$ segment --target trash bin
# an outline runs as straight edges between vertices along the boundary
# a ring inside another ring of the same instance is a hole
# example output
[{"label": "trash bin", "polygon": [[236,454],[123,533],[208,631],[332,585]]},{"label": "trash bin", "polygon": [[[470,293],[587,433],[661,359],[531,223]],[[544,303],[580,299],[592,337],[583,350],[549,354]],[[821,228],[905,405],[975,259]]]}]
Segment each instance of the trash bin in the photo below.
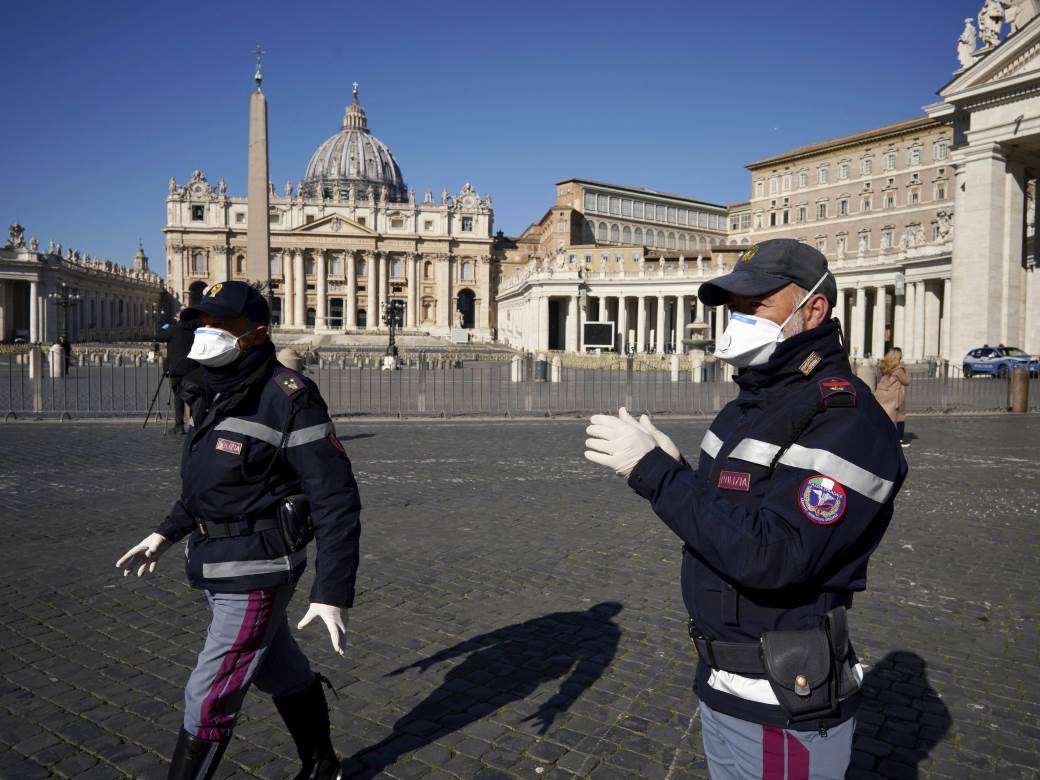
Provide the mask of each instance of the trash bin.
[{"label": "trash bin", "polygon": [[543,382],[547,380],[547,368],[548,364],[544,355],[538,355],[534,362],[534,380],[536,381]]}]

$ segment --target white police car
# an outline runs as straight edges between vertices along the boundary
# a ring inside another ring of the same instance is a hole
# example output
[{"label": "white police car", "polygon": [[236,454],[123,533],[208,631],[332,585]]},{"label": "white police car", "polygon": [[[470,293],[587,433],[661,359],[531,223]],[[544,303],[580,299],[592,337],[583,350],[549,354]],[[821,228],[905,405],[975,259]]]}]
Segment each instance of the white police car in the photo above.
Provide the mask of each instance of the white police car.
[{"label": "white police car", "polygon": [[1026,368],[1033,377],[1040,375],[1040,360],[1015,347],[1009,347],[1002,345],[994,346],[985,345],[971,351],[963,358],[963,375],[967,378],[977,375],[988,375],[1004,378],[1008,377],[1014,368],[1019,367]]}]

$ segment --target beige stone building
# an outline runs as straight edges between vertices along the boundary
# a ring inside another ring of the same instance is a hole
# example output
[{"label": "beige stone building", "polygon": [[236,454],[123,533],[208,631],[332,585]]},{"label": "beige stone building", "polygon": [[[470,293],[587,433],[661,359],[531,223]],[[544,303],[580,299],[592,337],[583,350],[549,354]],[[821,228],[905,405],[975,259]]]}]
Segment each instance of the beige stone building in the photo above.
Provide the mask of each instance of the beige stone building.
[{"label": "beige stone building", "polygon": [[[23,341],[31,343],[53,342],[65,331],[72,342],[137,340],[152,339],[161,313],[162,279],[148,269],[148,259],[139,246],[131,268],[50,242],[46,248],[41,247],[35,237],[25,242],[21,226],[12,224],[7,242],[0,250],[0,342]],[[72,305],[64,306],[59,301],[67,301]]]},{"label": "beige stone building", "polygon": [[683,351],[682,339],[687,324],[707,314],[714,328],[716,312],[705,312],[695,300],[698,286],[722,270],[711,258],[711,248],[724,242],[728,232],[726,207],[684,196],[582,179],[569,179],[556,184],[556,201],[543,217],[502,250],[502,277],[497,291],[499,339],[509,345],[528,350],[584,351],[583,335],[585,322],[611,322],[616,336],[612,347],[620,351],[650,352]]},{"label": "beige stone building", "polygon": [[[352,101],[345,111],[341,128],[315,151],[296,189],[288,182],[280,195],[270,186],[269,222],[271,251],[269,272],[273,295],[273,318],[282,332],[344,333],[385,330],[380,314],[389,300],[400,300],[405,308],[405,330],[443,336],[453,328],[464,328],[479,340],[491,338],[493,322],[493,291],[498,272],[493,252],[491,195],[481,197],[467,182],[457,194],[427,192],[420,200],[406,185],[395,156],[370,130],[355,87]],[[214,189],[199,170],[183,185],[170,181],[165,225],[168,283],[172,294],[186,305],[195,301],[207,285],[231,279],[265,282],[247,275],[246,232],[251,214],[247,198],[229,195],[222,179]]]}]

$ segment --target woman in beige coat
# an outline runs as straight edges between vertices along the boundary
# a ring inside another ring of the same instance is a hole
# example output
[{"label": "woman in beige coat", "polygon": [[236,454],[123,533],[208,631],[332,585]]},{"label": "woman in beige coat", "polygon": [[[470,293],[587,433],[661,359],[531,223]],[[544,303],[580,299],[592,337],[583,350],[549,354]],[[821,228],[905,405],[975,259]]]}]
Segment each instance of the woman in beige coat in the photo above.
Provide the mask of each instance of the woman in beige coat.
[{"label": "woman in beige coat", "polygon": [[896,426],[902,447],[909,447],[909,442],[905,437],[905,389],[910,382],[906,368],[902,361],[902,351],[898,348],[891,348],[880,362],[880,378],[875,393],[877,400],[888,414]]}]

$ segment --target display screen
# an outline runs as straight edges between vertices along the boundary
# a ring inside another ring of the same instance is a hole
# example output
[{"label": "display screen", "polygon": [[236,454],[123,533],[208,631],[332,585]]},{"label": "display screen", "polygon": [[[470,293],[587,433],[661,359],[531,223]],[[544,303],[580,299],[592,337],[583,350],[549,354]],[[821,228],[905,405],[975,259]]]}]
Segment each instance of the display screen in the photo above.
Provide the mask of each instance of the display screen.
[{"label": "display screen", "polygon": [[614,345],[615,323],[611,322],[586,322],[584,325],[584,346],[587,348],[599,348],[612,349]]}]

